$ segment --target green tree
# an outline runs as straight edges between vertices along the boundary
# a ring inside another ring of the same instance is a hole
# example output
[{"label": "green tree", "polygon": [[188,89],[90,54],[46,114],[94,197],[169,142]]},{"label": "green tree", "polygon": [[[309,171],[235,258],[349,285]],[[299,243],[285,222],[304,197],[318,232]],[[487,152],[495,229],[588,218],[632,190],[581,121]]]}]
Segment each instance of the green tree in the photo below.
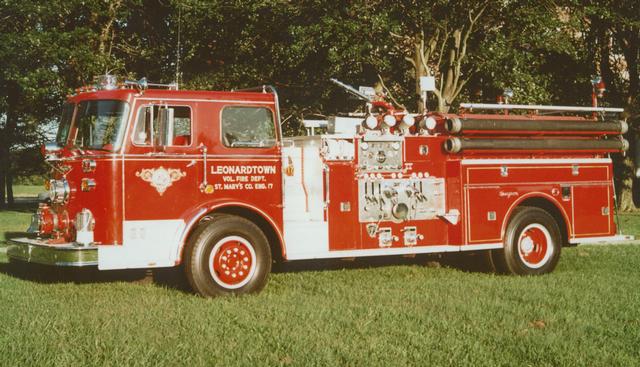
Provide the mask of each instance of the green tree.
[{"label": "green tree", "polygon": [[0,206],[13,204],[12,182],[16,168],[12,162],[18,162],[16,154],[31,154],[46,137],[62,102],[75,86],[86,84],[92,81],[91,76],[119,67],[111,52],[117,23],[121,18],[121,12],[124,8],[121,1],[107,2],[101,1],[57,0],[45,2],[37,1],[15,1],[7,0],[0,9],[0,62],[3,66],[0,73]]},{"label": "green tree", "polygon": [[638,67],[640,59],[640,4],[635,1],[614,1],[610,0],[600,1],[576,1],[570,8],[574,16],[581,20],[582,48],[581,56],[587,62],[591,73],[601,75],[607,86],[607,100],[616,105],[625,107],[630,129],[628,136],[630,143],[630,155],[625,157],[614,157],[616,172],[616,186],[619,199],[620,210],[625,211],[635,210],[634,191],[638,194],[640,184],[634,174],[634,163],[632,157],[636,158],[635,166],[640,165],[640,148],[637,143],[639,131],[638,105],[640,89],[640,77]]}]

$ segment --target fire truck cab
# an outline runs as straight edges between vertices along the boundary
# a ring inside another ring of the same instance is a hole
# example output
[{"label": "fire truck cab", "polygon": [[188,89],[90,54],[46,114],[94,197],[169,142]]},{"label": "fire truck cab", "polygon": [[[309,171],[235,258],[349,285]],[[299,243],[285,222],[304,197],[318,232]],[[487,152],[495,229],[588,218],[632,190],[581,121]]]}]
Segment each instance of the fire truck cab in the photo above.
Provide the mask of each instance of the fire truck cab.
[{"label": "fire truck cab", "polygon": [[473,110],[492,110],[494,105],[468,105],[460,114],[411,114],[382,101],[368,102],[368,115],[355,123],[334,118],[327,135],[289,138],[282,137],[277,93],[270,87],[230,92],[182,91],[171,85],[155,89],[145,81],[119,85],[109,76],[96,85],[77,91],[65,104],[55,145],[49,145],[44,152],[53,177],[47,183],[49,198],[38,207],[27,236],[11,239],[7,255],[13,260],[59,266],[97,266],[100,270],[183,266],[194,291],[206,296],[257,292],[265,286],[273,261],[475,251],[485,251],[497,271],[525,276],[553,271],[563,245],[597,241],[616,241],[630,238],[617,234],[614,218],[613,168],[609,154],[626,150],[626,123],[615,118],[618,109],[588,108],[575,110],[588,116],[566,116],[567,108],[552,108],[563,115],[537,115],[548,106],[522,107],[528,114],[506,114],[507,104],[494,114],[472,114]]}]

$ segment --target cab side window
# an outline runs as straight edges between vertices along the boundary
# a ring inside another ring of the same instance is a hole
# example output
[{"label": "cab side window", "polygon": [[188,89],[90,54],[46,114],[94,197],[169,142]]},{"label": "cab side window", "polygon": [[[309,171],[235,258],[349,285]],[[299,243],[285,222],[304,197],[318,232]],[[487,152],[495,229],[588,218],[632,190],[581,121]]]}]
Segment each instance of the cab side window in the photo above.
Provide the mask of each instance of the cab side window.
[{"label": "cab side window", "polygon": [[141,107],[138,112],[136,127],[134,132],[133,141],[135,145],[148,146],[187,146],[191,145],[192,135],[192,127],[191,108],[186,106],[167,106],[152,105]]},{"label": "cab side window", "polygon": [[276,142],[274,121],[272,111],[264,107],[233,106],[229,106],[222,109],[221,120],[221,132],[223,144],[228,147],[235,148],[265,148],[275,146]]}]

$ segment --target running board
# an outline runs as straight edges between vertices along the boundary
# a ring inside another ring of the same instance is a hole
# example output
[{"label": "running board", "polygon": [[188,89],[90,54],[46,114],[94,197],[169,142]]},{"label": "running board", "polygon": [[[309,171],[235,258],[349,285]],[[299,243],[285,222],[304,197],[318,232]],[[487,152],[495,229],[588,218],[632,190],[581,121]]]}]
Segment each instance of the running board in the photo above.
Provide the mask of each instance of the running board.
[{"label": "running board", "polygon": [[396,247],[372,249],[340,250],[333,251],[311,252],[287,253],[287,260],[306,260],[317,259],[340,258],[349,258],[379,256],[407,255],[454,252],[469,251],[476,251],[494,249],[499,249],[503,247],[502,243],[492,243],[488,244],[463,245],[461,246],[455,245],[436,245],[426,246],[404,247]]},{"label": "running board", "polygon": [[636,238],[631,235],[615,235],[613,236],[594,237],[584,238],[574,238],[569,240],[569,244],[585,244],[604,243],[608,243],[625,242],[632,241]]}]

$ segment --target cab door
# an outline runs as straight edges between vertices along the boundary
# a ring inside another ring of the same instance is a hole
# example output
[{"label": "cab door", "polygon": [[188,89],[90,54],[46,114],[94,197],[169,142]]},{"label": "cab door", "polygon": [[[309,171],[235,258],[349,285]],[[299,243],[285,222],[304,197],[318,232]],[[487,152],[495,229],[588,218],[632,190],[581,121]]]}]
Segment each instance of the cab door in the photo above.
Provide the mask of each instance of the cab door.
[{"label": "cab door", "polygon": [[283,197],[280,135],[275,106],[270,103],[259,104],[239,101],[215,104],[211,111],[211,124],[213,128],[212,140],[207,147],[209,152],[206,171],[208,184],[211,185],[212,198],[220,201],[222,205],[242,206],[267,218],[278,228],[282,228],[282,217]]},{"label": "cab door", "polygon": [[177,248],[186,225],[183,216],[186,211],[194,206],[200,192],[199,185],[203,174],[202,155],[196,141],[194,132],[197,104],[192,102],[168,103],[161,100],[147,100],[138,102],[135,106],[123,164],[123,245],[121,249],[112,249],[111,253],[102,254],[103,259],[101,268],[129,268],[174,266],[177,259]]}]

